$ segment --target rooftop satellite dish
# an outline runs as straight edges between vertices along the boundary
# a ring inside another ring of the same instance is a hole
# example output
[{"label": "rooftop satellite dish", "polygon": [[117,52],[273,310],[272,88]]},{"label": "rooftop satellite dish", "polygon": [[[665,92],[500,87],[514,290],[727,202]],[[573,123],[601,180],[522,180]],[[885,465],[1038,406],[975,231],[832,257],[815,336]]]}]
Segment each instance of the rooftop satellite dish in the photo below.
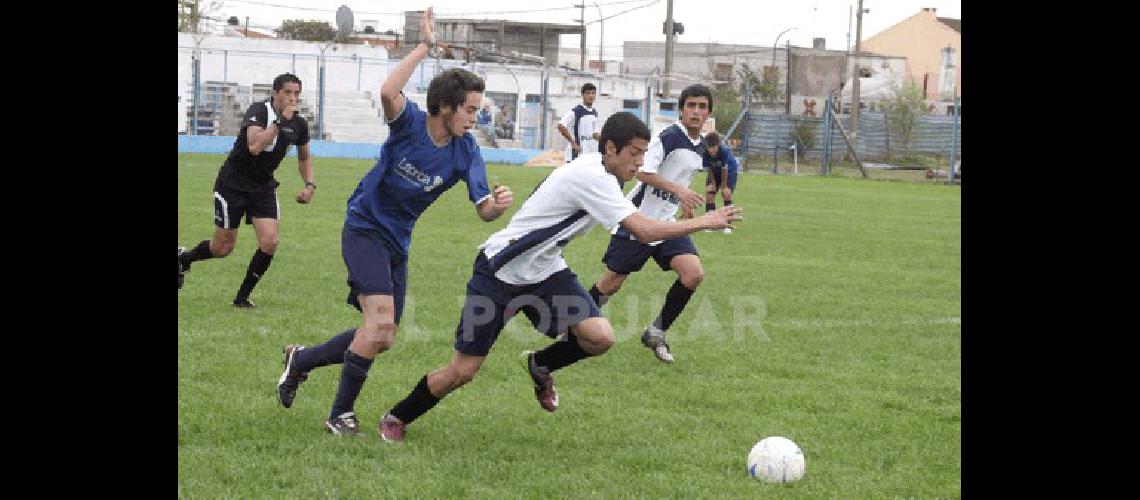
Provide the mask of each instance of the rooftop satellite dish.
[{"label": "rooftop satellite dish", "polygon": [[354,24],[354,18],[351,9],[345,5],[341,5],[336,12],[336,21],[338,29],[337,34],[337,39],[342,42],[347,36],[353,32]]}]

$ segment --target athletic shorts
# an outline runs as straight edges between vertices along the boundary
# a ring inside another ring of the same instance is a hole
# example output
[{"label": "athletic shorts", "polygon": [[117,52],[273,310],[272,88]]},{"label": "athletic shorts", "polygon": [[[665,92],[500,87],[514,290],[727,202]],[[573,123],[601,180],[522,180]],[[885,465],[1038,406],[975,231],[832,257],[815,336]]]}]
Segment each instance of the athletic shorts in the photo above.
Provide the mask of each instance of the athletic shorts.
[{"label": "athletic shorts", "polygon": [[674,256],[688,254],[699,255],[689,236],[663,241],[655,246],[644,244],[626,237],[611,235],[610,243],[602,259],[603,263],[611,270],[619,274],[629,274],[639,271],[651,256],[663,271],[670,270],[669,262]]},{"label": "athletic shorts", "polygon": [[[714,185],[717,192],[724,186],[723,172],[728,169],[724,168],[718,169],[709,168],[706,180],[706,186]],[[735,192],[737,179],[737,172],[734,170],[729,170],[727,176],[728,188]]]},{"label": "athletic shorts", "polygon": [[484,253],[480,250],[474,263],[472,275],[467,285],[467,295],[456,333],[455,350],[471,356],[487,356],[505,324],[519,312],[523,312],[537,330],[552,339],[588,318],[603,316],[596,304],[569,268],[558,271],[539,283],[527,285],[511,285],[496,278]]},{"label": "athletic shorts", "polygon": [[342,256],[348,271],[347,283],[350,288],[347,303],[363,312],[357,295],[393,295],[395,310],[395,322],[398,324],[402,315],[405,298],[407,278],[407,258],[392,250],[377,232],[354,229],[346,226],[342,230]]},{"label": "athletic shorts", "polygon": [[275,187],[254,191],[248,191],[232,189],[221,183],[216,183],[213,195],[214,199],[214,219],[217,227],[227,229],[237,229],[240,225],[242,216],[245,216],[246,224],[251,224],[251,218],[266,218],[279,219],[280,210]]}]

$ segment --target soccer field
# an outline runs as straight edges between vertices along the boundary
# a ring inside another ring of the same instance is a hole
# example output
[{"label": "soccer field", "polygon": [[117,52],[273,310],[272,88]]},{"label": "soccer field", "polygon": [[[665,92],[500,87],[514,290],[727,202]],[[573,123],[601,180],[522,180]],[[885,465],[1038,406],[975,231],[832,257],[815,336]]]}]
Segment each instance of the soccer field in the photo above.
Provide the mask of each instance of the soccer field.
[{"label": "soccer field", "polygon": [[[308,206],[293,200],[302,187],[294,158],[286,158],[276,172],[281,213],[280,243],[271,267],[251,297],[257,309],[234,309],[230,304],[257,244],[251,226],[243,225],[231,256],[195,263],[178,295],[178,438],[179,498],[424,497],[710,497],[821,498],[956,497],[961,496],[961,192],[959,187],[837,178],[741,175],[734,201],[745,213],[734,234],[703,232],[692,235],[706,272],[704,281],[668,334],[677,363],[662,365],[637,339],[656,314],[675,275],[647,263],[604,308],[618,337],[610,352],[555,372],[561,406],[554,414],[540,409],[518,353],[548,344],[523,316],[508,324],[475,380],[450,395],[410,426],[404,443],[392,446],[376,436],[378,418],[411,390],[424,373],[445,363],[453,353],[454,333],[477,244],[503,226],[549,169],[490,164],[487,176],[513,187],[516,205],[499,220],[485,224],[475,215],[462,182],[431,206],[416,225],[410,253],[407,303],[395,346],[374,363],[355,409],[364,432],[357,439],[333,437],[322,428],[338,384],[340,364],[312,371],[291,409],[280,408],[274,395],[285,343],[313,345],[360,323],[360,314],[345,302],[347,290],[339,243],[346,200],[373,160],[314,158],[316,194]],[[214,234],[212,185],[224,155],[178,155],[178,244],[191,247]],[[767,484],[749,479],[745,459],[755,441],[773,434],[795,440],[806,457],[806,475],[796,484]],[[587,289],[600,274],[609,233],[597,228],[566,246],[565,257]],[[697,173],[692,187],[703,193],[704,174]]]}]

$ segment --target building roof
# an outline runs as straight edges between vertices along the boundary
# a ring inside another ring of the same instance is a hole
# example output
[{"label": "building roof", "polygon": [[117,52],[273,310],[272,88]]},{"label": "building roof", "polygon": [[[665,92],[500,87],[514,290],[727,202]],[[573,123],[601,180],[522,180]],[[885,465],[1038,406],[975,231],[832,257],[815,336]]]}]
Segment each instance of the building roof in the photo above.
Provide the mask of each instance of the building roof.
[{"label": "building roof", "polygon": [[949,27],[960,33],[961,31],[961,19],[945,18],[940,17],[936,19]]}]

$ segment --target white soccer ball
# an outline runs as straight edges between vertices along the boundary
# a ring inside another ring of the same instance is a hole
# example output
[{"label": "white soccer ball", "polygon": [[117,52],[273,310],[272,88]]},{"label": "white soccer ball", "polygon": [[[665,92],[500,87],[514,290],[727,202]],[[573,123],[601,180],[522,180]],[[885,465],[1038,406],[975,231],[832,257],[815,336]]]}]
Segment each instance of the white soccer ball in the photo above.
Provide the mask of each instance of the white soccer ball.
[{"label": "white soccer ball", "polygon": [[753,446],[748,457],[748,473],[753,478],[768,482],[780,483],[793,482],[802,478],[805,472],[805,460],[801,449],[792,441],[783,437],[774,436],[762,439]]}]

